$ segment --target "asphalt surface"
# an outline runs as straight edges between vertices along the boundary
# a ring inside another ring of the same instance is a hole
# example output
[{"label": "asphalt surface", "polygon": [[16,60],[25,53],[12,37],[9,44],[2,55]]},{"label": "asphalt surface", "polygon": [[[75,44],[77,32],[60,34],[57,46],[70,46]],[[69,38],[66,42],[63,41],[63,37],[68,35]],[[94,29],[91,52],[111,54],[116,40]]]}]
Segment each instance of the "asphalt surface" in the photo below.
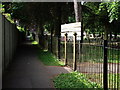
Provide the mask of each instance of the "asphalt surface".
[{"label": "asphalt surface", "polygon": [[36,46],[32,45],[24,45],[18,49],[14,59],[12,63],[11,63],[9,67],[6,71],[3,76],[2,85],[3,85],[3,89],[8,88],[24,88],[22,89],[27,88],[50,88],[54,89],[54,85],[52,80],[54,76],[55,76],[61,73],[68,73],[72,71],[70,68],[66,67],[49,66],[42,65],[44,64],[39,60],[38,59],[37,49],[38,50],[40,49]]}]

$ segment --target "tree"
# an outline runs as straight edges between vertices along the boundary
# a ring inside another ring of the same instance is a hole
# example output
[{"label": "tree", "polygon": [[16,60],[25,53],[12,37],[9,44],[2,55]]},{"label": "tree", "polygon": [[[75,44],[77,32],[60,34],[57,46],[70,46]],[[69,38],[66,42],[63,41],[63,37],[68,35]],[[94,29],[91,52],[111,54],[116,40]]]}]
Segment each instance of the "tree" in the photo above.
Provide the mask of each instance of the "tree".
[{"label": "tree", "polygon": [[[112,23],[116,21],[115,20],[117,21],[118,20],[120,15],[118,14],[120,14],[119,11],[119,6],[120,8],[119,4],[120,6],[119,2],[108,2],[104,3],[106,2],[102,3],[98,2],[97,3],[93,2],[90,3],[85,3],[84,6],[84,15],[83,13],[84,17],[84,24],[85,28],[92,28],[89,30],[95,29],[98,31],[96,32],[101,32],[101,30],[104,30],[104,38],[105,40],[108,39],[108,33],[113,32],[115,31],[113,30],[111,30],[111,26],[114,26],[110,24],[114,24]],[[91,31],[93,32],[96,30]],[[87,11],[89,12],[86,12]]]},{"label": "tree", "polygon": [[81,44],[83,41],[83,27],[82,14],[82,6],[80,2],[77,2],[77,0],[74,0],[74,9],[76,22],[81,22],[81,42],[80,40]]},{"label": "tree", "polygon": [[74,6],[75,16],[76,22],[81,22],[82,17],[81,13],[82,15],[81,10],[81,6],[80,2],[77,2],[77,0],[74,0]]}]

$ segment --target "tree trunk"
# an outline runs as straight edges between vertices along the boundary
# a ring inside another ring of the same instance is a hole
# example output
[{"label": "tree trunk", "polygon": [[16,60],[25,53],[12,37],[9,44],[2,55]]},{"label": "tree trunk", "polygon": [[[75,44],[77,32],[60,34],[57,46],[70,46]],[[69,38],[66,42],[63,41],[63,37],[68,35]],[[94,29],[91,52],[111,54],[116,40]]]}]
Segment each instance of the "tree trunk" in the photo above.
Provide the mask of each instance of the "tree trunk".
[{"label": "tree trunk", "polygon": [[55,28],[51,28],[51,42],[50,40],[51,45],[49,46],[51,46],[50,50],[53,54],[53,48],[52,44],[53,40],[53,29]]},{"label": "tree trunk", "polygon": [[43,25],[40,23],[38,27],[39,27],[39,43],[44,49],[44,32]]},{"label": "tree trunk", "polygon": [[78,22],[82,21],[81,18],[82,20],[81,10],[81,6],[80,2],[77,2],[77,0],[74,0],[74,6],[75,16],[76,22]]},{"label": "tree trunk", "polygon": [[93,32],[93,36],[95,39],[95,32]]},{"label": "tree trunk", "polygon": [[60,44],[61,40],[60,42],[61,34],[61,3],[56,3],[56,13],[55,26],[55,36],[59,37],[58,38],[58,50],[57,54],[59,59],[60,59]]},{"label": "tree trunk", "polygon": [[104,36],[104,40],[108,40],[108,23],[106,23],[105,26]]},{"label": "tree trunk", "polygon": [[[81,38],[80,43],[83,43],[83,26],[82,13],[82,6],[80,2],[77,2],[77,0],[74,0],[74,6],[75,16],[76,22],[81,22]],[[82,44],[80,44],[80,48],[82,48]],[[81,50],[83,49],[80,49],[81,54],[83,52]]]},{"label": "tree trunk", "polygon": [[110,42],[112,38],[112,32],[108,33],[110,34]]},{"label": "tree trunk", "polygon": [[81,44],[83,41],[83,27],[82,14],[82,6],[80,2],[77,2],[77,0],[74,0],[74,6],[75,16],[76,22],[81,22]]},{"label": "tree trunk", "polygon": [[117,33],[115,31],[114,38],[115,39],[117,39]]}]

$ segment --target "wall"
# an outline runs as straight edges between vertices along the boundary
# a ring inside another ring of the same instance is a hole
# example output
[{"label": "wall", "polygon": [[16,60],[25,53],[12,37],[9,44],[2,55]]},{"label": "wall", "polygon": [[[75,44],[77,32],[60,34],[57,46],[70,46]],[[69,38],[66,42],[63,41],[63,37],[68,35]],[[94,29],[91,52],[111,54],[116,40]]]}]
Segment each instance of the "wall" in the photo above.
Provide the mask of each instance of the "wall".
[{"label": "wall", "polygon": [[2,35],[2,44],[3,46],[2,47],[3,51],[2,49],[3,56],[2,54],[3,58],[2,63],[2,69],[4,73],[5,69],[7,69],[7,68],[12,60],[13,60],[15,52],[16,52],[16,50],[18,42],[18,33],[19,33],[17,29],[16,30],[16,25],[15,24],[11,24],[3,15],[2,18],[2,32],[3,30]]},{"label": "wall", "polygon": [[2,76],[5,71],[6,70],[13,59],[14,58],[17,47],[20,43],[22,39],[20,39],[24,37],[21,36],[21,34],[17,29],[15,24],[12,24],[3,16],[2,15],[0,12],[0,90],[2,89]]},{"label": "wall", "polygon": [[0,13],[0,90],[2,89],[2,58],[3,60],[2,55],[2,21],[1,23],[2,19],[2,15]]}]

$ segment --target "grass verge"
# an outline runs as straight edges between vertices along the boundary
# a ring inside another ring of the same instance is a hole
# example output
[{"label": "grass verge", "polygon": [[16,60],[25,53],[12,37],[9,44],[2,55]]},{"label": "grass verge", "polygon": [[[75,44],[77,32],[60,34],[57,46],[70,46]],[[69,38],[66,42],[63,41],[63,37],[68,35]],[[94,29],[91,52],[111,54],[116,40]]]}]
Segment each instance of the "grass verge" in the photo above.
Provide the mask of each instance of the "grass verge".
[{"label": "grass verge", "polygon": [[[62,74],[61,74],[56,77],[55,77],[53,81],[56,88],[100,88],[102,87],[98,84],[94,82],[89,81],[88,79],[84,77],[84,75],[78,72],[70,72],[72,73]],[[101,88],[100,90],[102,90]]]},{"label": "grass verge", "polygon": [[39,50],[38,52],[38,56],[41,62],[42,60],[43,64],[47,65],[48,66],[64,66],[64,63],[63,62],[58,60],[53,54],[48,51],[43,50]]}]

